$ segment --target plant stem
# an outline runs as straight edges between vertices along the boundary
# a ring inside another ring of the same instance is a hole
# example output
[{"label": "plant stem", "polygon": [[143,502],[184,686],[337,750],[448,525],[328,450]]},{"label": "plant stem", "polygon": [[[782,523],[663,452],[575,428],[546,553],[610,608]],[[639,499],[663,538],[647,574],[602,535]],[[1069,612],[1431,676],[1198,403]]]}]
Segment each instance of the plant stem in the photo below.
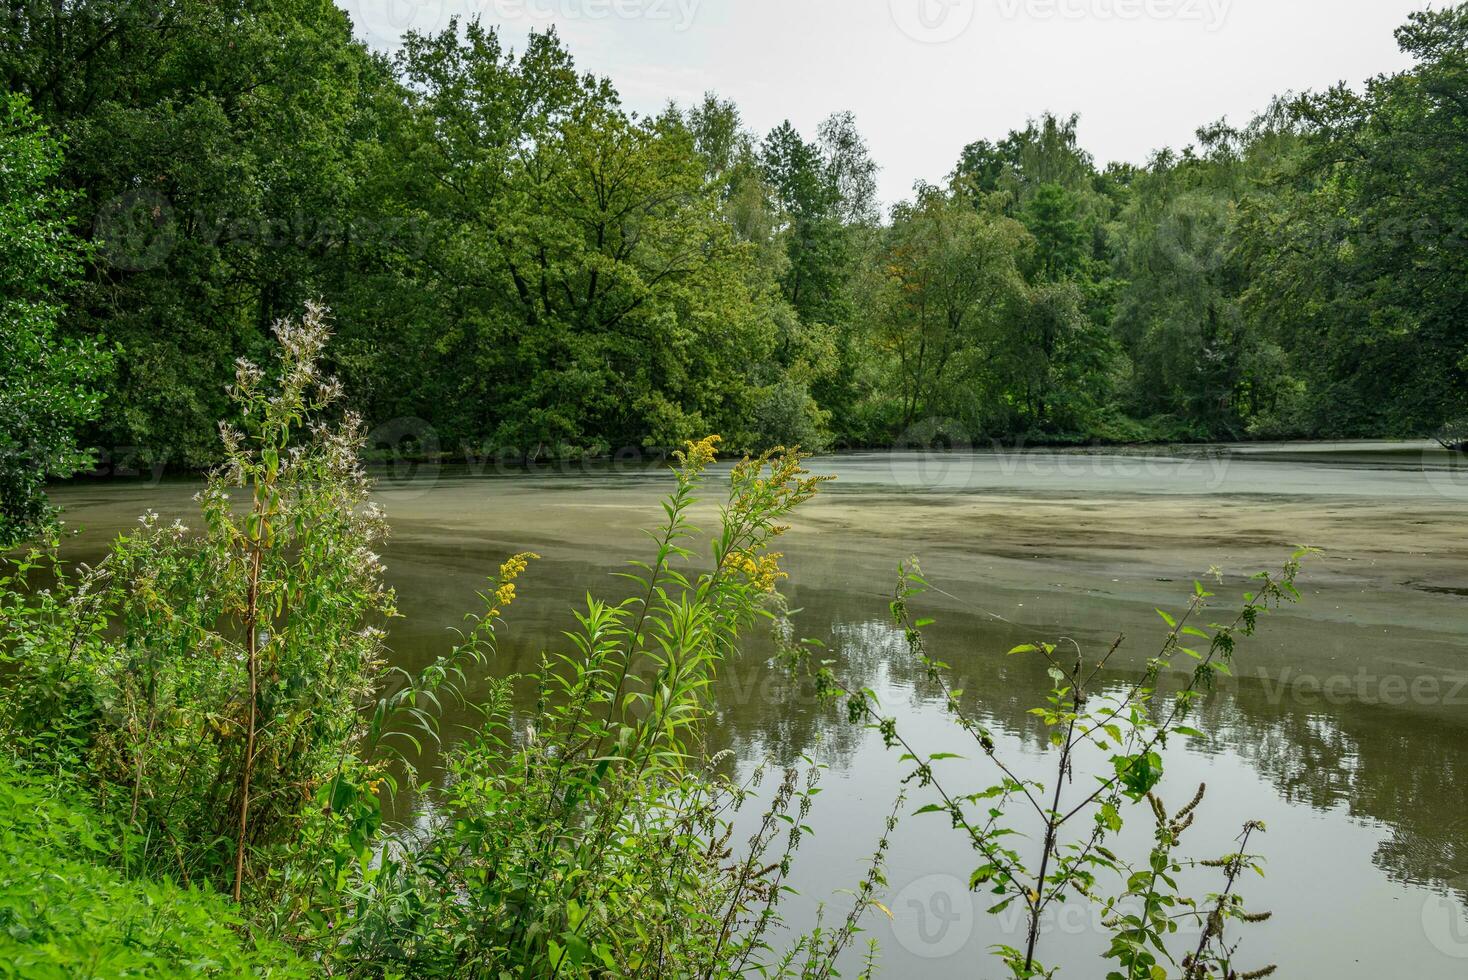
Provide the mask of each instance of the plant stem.
[{"label": "plant stem", "polygon": [[256,527],[257,539],[252,543],[251,562],[245,616],[247,652],[247,667],[249,679],[247,735],[241,771],[239,826],[237,840],[233,899],[237,903],[241,902],[245,862],[245,852],[248,827],[252,767],[257,733],[257,704],[259,684],[258,608],[259,604],[259,588],[265,533],[265,519],[258,495],[256,501],[256,513],[261,515]]}]

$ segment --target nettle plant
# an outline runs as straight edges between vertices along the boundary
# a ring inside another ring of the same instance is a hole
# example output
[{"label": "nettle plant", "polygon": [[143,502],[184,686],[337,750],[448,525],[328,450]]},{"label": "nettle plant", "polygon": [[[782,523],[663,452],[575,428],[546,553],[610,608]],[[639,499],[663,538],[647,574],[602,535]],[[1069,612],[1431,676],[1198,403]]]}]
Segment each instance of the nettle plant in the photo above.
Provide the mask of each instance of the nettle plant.
[{"label": "nettle plant", "polygon": [[[960,789],[950,771],[966,757],[954,752],[923,753],[910,743],[895,717],[885,714],[875,691],[843,688],[815,641],[796,641],[788,623],[775,632],[787,665],[813,678],[818,694],[843,702],[849,720],[874,730],[913,767],[905,781],[936,796],[915,813],[945,816],[980,859],[969,879],[970,889],[993,894],[989,913],[998,915],[1020,902],[1025,926],[1023,948],[1003,944],[993,949],[1014,978],[1053,977],[1057,971],[1041,965],[1042,922],[1060,903],[1081,902],[1097,908],[1110,935],[1108,980],[1162,980],[1179,972],[1187,980],[1259,978],[1275,973],[1273,965],[1247,971],[1237,963],[1237,941],[1226,936],[1226,926],[1263,922],[1269,915],[1249,913],[1236,889],[1243,870],[1263,871],[1260,859],[1247,851],[1251,838],[1265,829],[1258,821],[1245,825],[1235,852],[1207,860],[1184,858],[1178,842],[1191,825],[1207,789],[1199,786],[1189,803],[1170,814],[1162,799],[1163,751],[1173,738],[1204,738],[1205,734],[1187,725],[1198,702],[1231,667],[1238,638],[1253,635],[1263,613],[1300,598],[1293,584],[1310,549],[1301,549],[1276,573],[1262,573],[1228,623],[1198,626],[1215,595],[1199,584],[1181,616],[1158,611],[1169,630],[1159,650],[1131,682],[1108,686],[1108,672],[1124,640],[1119,637],[1103,655],[1088,659],[1078,645],[1025,644],[1009,654],[1043,658],[1051,687],[1031,713],[1042,725],[1053,778],[1049,783],[1022,777],[1000,750],[993,733],[964,707],[964,691],[949,686],[950,667],[927,653],[925,631],[934,621],[912,617],[911,603],[929,588],[915,559],[903,564],[890,610],[910,652],[939,691],[956,726],[975,744],[993,778],[976,789]],[[1128,861],[1109,847],[1136,806],[1146,802],[1154,825],[1154,845],[1142,861]],[[1201,899],[1182,894],[1179,875],[1191,868],[1214,868],[1223,877],[1222,890]],[[1180,687],[1168,693],[1159,683],[1176,664],[1190,667]],[[1183,926],[1197,927],[1198,937],[1184,953],[1176,947]],[[1022,840],[1038,842],[1038,855],[1022,853]]]}]

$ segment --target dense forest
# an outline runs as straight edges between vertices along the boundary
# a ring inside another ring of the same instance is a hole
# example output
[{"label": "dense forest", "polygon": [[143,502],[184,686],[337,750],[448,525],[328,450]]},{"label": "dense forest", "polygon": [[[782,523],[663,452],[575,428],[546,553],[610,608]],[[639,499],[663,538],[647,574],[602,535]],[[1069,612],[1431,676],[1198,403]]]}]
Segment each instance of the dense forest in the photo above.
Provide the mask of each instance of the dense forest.
[{"label": "dense forest", "polygon": [[522,459],[665,447],[716,430],[735,448],[892,446],[933,439],[1033,443],[1429,435],[1458,414],[1468,363],[1468,6],[1417,15],[1397,32],[1412,69],[1317,93],[1282,96],[1246,126],[1205,125],[1191,147],[1157,152],[1145,165],[1101,164],[1084,150],[1080,119],[1050,114],[998,139],[975,138],[949,172],[883,213],[875,199],[874,162],[851,112],[836,112],[812,135],[786,124],[760,135],[717,95],[645,117],[624,108],[612,81],[583,74],[554,31],[511,51],[492,24],[455,22],[440,34],[410,36],[394,56],[369,51],[329,0],[101,0],[40,4],[11,0],[0,33],[0,68],[6,91],[0,128],[0,257],[6,288],[0,477],[10,518],[24,520],[30,483],[84,466],[78,446],[137,461],[196,468],[218,461],[216,431],[237,357],[264,359],[272,323],[316,299],[334,310],[336,338],[327,366],[383,441],[457,457]]}]

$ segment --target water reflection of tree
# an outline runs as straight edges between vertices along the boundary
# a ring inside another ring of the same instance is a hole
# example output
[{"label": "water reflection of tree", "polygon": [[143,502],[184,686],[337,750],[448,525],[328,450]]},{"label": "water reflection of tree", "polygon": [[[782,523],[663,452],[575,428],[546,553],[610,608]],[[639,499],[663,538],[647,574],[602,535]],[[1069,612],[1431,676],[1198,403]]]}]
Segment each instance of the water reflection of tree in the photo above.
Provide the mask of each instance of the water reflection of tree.
[{"label": "water reflection of tree", "polygon": [[[717,747],[731,749],[744,758],[761,757],[788,765],[811,753],[836,769],[850,764],[862,740],[862,731],[841,721],[842,709],[814,699],[808,683],[798,683],[772,662],[773,644],[762,635],[751,637],[738,662],[726,666],[718,684]],[[869,689],[879,693],[889,711],[904,712],[941,704],[941,693],[909,655],[903,634],[884,618],[886,599],[803,589],[798,596],[809,605],[796,619],[796,634],[820,640],[841,684],[850,689]],[[1003,657],[1004,651],[1035,638],[1033,632],[1010,624],[945,617],[941,628],[951,641],[944,648],[962,652],[944,658],[953,665],[952,680],[976,716],[1037,746],[1043,737],[1041,724],[1029,713],[1037,693],[1047,689],[1048,681],[1042,664],[1032,659]]]},{"label": "water reflection of tree", "polygon": [[[1374,859],[1393,879],[1444,887],[1468,871],[1468,718],[1353,703],[1324,706],[1277,696],[1257,680],[1248,679],[1205,703],[1202,726],[1218,736],[1207,751],[1238,755],[1271,781],[1285,801],[1323,811],[1342,808],[1354,818],[1379,823],[1390,833]],[[757,630],[721,673],[708,751],[732,750],[742,762],[766,759],[789,765],[810,754],[840,770],[851,766],[866,736],[770,662],[774,650],[763,630]],[[798,634],[822,640],[844,684],[879,690],[897,712],[936,710],[939,698],[886,619],[886,596],[854,590],[836,574],[827,582],[814,572],[791,582],[792,604],[806,608],[796,619]],[[1038,748],[1043,729],[1028,712],[1047,683],[1042,664],[1033,658],[1004,656],[1012,646],[1054,636],[1045,629],[1013,624],[966,610],[942,610],[933,634],[936,655],[953,666],[953,685],[964,690],[967,709],[993,727]],[[615,596],[623,590],[603,570],[580,562],[549,563],[537,570],[542,580],[515,609],[493,673],[502,674],[531,670],[545,647],[561,648],[560,631],[573,626],[568,610],[588,584],[609,586],[600,591]],[[444,571],[460,563],[487,566],[478,547],[432,556],[434,588],[422,580],[402,583],[409,617],[394,624],[393,641],[397,661],[411,670],[447,650],[453,639],[443,627],[473,608],[478,576]],[[1088,651],[1106,648],[1115,634],[1067,628]],[[1062,621],[1080,618],[1056,595],[1053,608],[1032,611],[1039,620]],[[1161,634],[1134,636],[1127,648],[1143,657]],[[452,711],[448,727],[472,723],[472,716]],[[438,759],[425,758],[425,774],[431,777]],[[1241,650],[1246,675],[1250,647]]]},{"label": "water reflection of tree", "polygon": [[1256,681],[1243,681],[1225,698],[1216,699],[1208,708],[1207,720],[1227,750],[1245,759],[1274,784],[1286,800],[1322,811],[1342,807],[1354,818],[1379,824],[1391,832],[1373,858],[1379,869],[1395,880],[1438,888],[1461,887],[1468,865],[1468,726],[1435,715],[1430,724],[1408,712],[1357,701],[1331,707],[1328,716],[1317,707],[1269,697],[1269,690]]},{"label": "water reflection of tree", "polygon": [[[1355,819],[1379,824],[1390,832],[1373,859],[1390,879],[1442,889],[1461,887],[1468,870],[1468,720],[1356,702],[1328,705],[1303,703],[1255,679],[1239,679],[1203,702],[1199,727],[1211,733],[1211,742],[1194,744],[1195,751],[1239,756],[1271,783],[1286,802],[1320,811],[1343,810]],[[769,662],[769,643],[760,638],[720,682],[716,748],[730,748],[743,759],[768,757],[789,764],[810,753],[838,769],[852,765],[864,733],[841,720],[839,710],[819,703]],[[1037,751],[1044,737],[1043,726],[1028,713],[1049,683],[1040,660],[1004,655],[1015,645],[1036,639],[1033,629],[947,611],[935,629],[935,655],[953,666],[953,686],[963,689],[967,711]],[[901,634],[885,622],[883,599],[805,591],[805,632],[824,641],[838,676],[847,687],[869,687],[883,694],[894,713],[938,709],[942,699],[907,653]],[[1080,642],[1105,647],[1099,635]],[[1122,672],[1113,680],[1120,685],[1133,680]]]}]

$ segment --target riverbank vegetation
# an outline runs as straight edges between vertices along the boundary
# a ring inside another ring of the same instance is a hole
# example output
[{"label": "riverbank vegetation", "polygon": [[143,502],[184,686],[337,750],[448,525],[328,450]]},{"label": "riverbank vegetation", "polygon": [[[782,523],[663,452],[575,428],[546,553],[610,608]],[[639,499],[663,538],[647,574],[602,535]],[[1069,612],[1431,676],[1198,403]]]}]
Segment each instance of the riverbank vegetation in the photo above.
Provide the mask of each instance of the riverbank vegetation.
[{"label": "riverbank vegetation", "polygon": [[[327,335],[324,310],[312,306],[303,321],[279,325],[280,369],[267,373],[242,360],[231,390],[236,420],[221,427],[225,458],[200,494],[197,529],[147,516],[94,566],[72,570],[38,547],[0,575],[0,731],[4,738],[0,806],[36,811],[6,827],[0,845],[18,859],[7,871],[0,916],[19,975],[130,975],[585,976],[734,976],[764,966],[783,976],[828,977],[876,895],[870,882],[835,925],[776,946],[788,870],[818,785],[819,767],[781,772],[748,841],[735,840],[735,820],[766,774],[739,772],[701,747],[714,677],[782,579],[773,545],[788,514],[819,489],[793,451],[746,458],[733,468],[705,570],[698,573],[689,510],[703,491],[719,440],[705,437],[681,451],[651,559],[631,567],[632,597],[616,604],[590,598],[562,652],[551,650],[532,675],[489,680],[500,622],[533,555],[511,556],[492,579],[460,645],[415,677],[387,668],[384,629],[396,615],[376,554],[383,516],[367,499],[358,418],[331,414],[340,388],[318,370]],[[435,789],[418,785],[413,767],[426,740],[438,738],[444,702],[465,698],[472,678],[480,726],[453,750],[447,778]],[[383,828],[381,799],[410,787],[427,795],[423,822],[411,830]]]},{"label": "riverbank vegetation", "polygon": [[[334,308],[339,339],[329,356],[380,449],[485,459],[665,449],[716,430],[738,449],[1004,441],[1053,442],[1430,435],[1459,413],[1467,353],[1461,326],[1468,221],[1463,190],[1468,6],[1419,13],[1397,33],[1413,68],[1324,92],[1281,96],[1251,122],[1204,125],[1195,144],[1136,165],[1098,161],[1086,151],[1080,119],[1048,115],[999,139],[978,134],[951,168],[884,213],[875,199],[875,168],[853,115],[837,111],[814,133],[748,130],[737,106],[716,96],[644,117],[625,109],[611,80],[584,75],[554,31],[511,51],[491,23],[459,22],[383,56],[354,40],[347,15],[325,0],[95,0],[72,4],[16,4],[0,28],[6,118],[3,174],[7,349],[29,352],[11,364],[33,378],[38,357],[74,385],[45,384],[55,422],[37,425],[7,379],[3,451],[36,473],[74,470],[70,445],[103,447],[104,463],[205,468],[222,458],[213,433],[237,356],[264,357],[271,323],[317,298]],[[23,505],[6,476],[6,511]]]},{"label": "riverbank vegetation", "polygon": [[[1017,776],[954,692],[943,690],[962,734],[975,740],[1000,782],[961,792],[940,771],[960,755],[918,751],[870,692],[841,690],[816,646],[797,641],[779,589],[783,522],[822,488],[795,451],[775,450],[732,465],[716,523],[706,534],[689,521],[699,495],[712,491],[718,437],[691,441],[678,454],[649,560],[631,563],[626,600],[587,599],[572,631],[525,676],[495,670],[497,639],[532,554],[510,556],[492,577],[457,646],[415,676],[389,667],[385,629],[398,614],[374,550],[386,529],[361,466],[362,422],[339,406],[340,384],[319,367],[328,339],[325,310],[311,305],[302,321],[278,324],[279,367],[268,371],[241,360],[230,393],[237,412],[219,428],[225,457],[200,492],[197,529],[147,514],[93,566],[68,567],[53,545],[33,547],[0,574],[0,852],[0,953],[18,975],[475,977],[774,976],[813,980],[877,968],[877,950],[855,951],[870,915],[884,913],[888,837],[902,820],[942,813],[976,851],[970,888],[996,893],[995,915],[1018,900],[1027,908],[1027,947],[997,950],[1014,977],[1044,977],[1041,917],[1056,902],[1099,904],[1121,978],[1151,980],[1175,965],[1190,980],[1268,974],[1239,972],[1229,924],[1256,922],[1236,889],[1241,870],[1258,867],[1247,826],[1238,851],[1207,863],[1181,857],[1178,844],[1204,794],[1170,816],[1160,797],[1167,740],[1201,734],[1183,724],[1264,612],[1292,598],[1300,554],[1250,595],[1229,625],[1195,626],[1212,597],[1201,586],[1139,678],[1111,688],[1100,678],[1109,661],[1038,644],[1012,653],[1046,657],[1054,686],[1038,708],[1058,757],[1053,784]],[[794,935],[781,916],[822,773],[817,764],[768,772],[706,749],[719,670],[741,654],[741,635],[760,622],[772,623],[786,663],[912,763],[864,875],[832,918]],[[914,659],[940,685],[947,667],[929,656],[913,606],[926,584],[914,564],[904,566],[890,611]],[[438,743],[449,700],[474,708],[475,726],[449,745],[445,777],[424,786],[415,769],[425,743]],[[1156,845],[1142,864],[1110,849],[1129,809],[1147,799],[1156,818]],[[1188,897],[1176,876],[1197,865],[1219,868],[1225,884],[1209,898]],[[383,798],[410,790],[421,795],[412,826],[385,826]],[[1029,870],[1017,826],[1030,805],[1044,827],[1037,871]],[[1175,656],[1193,658],[1181,691],[1158,692]],[[1062,795],[1077,769],[1100,762],[1097,787]],[[908,797],[922,792],[940,799],[909,813]]]}]

